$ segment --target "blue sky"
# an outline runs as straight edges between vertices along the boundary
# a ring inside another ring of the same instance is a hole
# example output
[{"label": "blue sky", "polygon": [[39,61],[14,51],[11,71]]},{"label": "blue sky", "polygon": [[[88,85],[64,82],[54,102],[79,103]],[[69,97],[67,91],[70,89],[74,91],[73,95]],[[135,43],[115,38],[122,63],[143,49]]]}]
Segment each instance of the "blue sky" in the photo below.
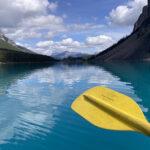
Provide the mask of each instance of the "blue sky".
[{"label": "blue sky", "polygon": [[[112,0],[77,0],[58,0],[59,5],[60,5],[58,10],[56,14],[58,15],[62,15],[60,14],[64,13],[68,14],[68,19],[66,19],[66,22],[69,23],[76,23],[77,21],[80,23],[95,21],[93,19],[93,17],[97,17],[98,18],[97,23],[103,23],[105,22],[105,18],[103,17],[107,16],[112,9],[117,7],[117,6],[126,2],[128,1],[126,0],[116,0],[118,1]],[[80,21],[78,21],[78,18],[81,18]],[[68,3],[70,4],[69,6],[67,5]]]},{"label": "blue sky", "polygon": [[7,36],[19,44],[24,46],[38,53],[49,55],[59,52],[66,51],[74,52],[93,53],[99,52],[105,49],[110,46],[121,38],[129,34],[132,30],[134,24],[141,12],[143,7],[147,2],[147,0],[12,0],[0,0],[0,27]]}]

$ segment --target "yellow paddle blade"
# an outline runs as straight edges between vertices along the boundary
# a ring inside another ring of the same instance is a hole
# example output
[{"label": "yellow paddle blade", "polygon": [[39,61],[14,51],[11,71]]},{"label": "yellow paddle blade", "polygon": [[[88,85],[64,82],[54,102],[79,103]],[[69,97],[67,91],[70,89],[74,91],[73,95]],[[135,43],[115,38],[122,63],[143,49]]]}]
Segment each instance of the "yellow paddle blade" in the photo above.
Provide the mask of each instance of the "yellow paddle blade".
[{"label": "yellow paddle blade", "polygon": [[117,92],[102,86],[97,86],[87,91],[78,97],[73,103],[71,107],[72,109],[84,118],[96,126],[99,127],[106,129],[115,130],[119,130],[134,131],[146,134],[146,135],[150,135],[150,125],[147,120],[146,120],[142,111],[135,101],[130,98],[129,97]]}]

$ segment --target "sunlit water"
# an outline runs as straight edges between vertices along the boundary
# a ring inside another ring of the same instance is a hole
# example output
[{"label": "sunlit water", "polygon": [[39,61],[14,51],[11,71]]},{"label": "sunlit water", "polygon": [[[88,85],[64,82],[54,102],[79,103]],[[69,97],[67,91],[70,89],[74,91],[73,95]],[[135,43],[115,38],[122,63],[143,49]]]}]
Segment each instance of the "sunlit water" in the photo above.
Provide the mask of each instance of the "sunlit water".
[{"label": "sunlit water", "polygon": [[88,89],[98,85],[102,85],[128,95],[138,103],[144,112],[146,117],[150,122],[150,63],[113,63],[109,64],[105,64],[97,66],[87,65],[65,65],[59,64],[51,66],[45,65],[41,66],[36,64],[30,65],[1,65],[0,68],[0,150],[149,150],[150,146],[150,138],[142,134],[131,132],[127,132],[111,131],[98,128],[92,125],[74,112],[70,108],[72,102],[82,93]]}]

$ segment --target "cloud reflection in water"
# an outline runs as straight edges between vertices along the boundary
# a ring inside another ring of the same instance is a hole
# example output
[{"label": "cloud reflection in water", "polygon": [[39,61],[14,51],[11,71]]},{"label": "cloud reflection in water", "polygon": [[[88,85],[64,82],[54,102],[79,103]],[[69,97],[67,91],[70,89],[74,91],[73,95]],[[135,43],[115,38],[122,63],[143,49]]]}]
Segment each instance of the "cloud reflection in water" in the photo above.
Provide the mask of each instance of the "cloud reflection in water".
[{"label": "cloud reflection in water", "polygon": [[[120,81],[119,77],[115,76],[101,68],[94,66],[80,66],[76,65],[72,66],[62,65],[57,65],[52,67],[37,70],[27,75],[22,79],[20,77],[8,87],[4,86],[5,87],[5,91],[2,90],[5,98],[0,102],[0,144],[9,143],[10,139],[19,140],[25,140],[33,137],[38,138],[44,137],[52,132],[54,127],[61,118],[62,113],[65,112],[70,111],[70,105],[73,100],[84,91],[94,86],[98,85],[102,85],[119,91],[132,97],[137,101],[142,101],[135,93],[131,84],[129,83]],[[141,108],[147,112],[149,108],[145,108],[141,104]],[[0,85],[0,89],[3,89],[3,85]]]}]

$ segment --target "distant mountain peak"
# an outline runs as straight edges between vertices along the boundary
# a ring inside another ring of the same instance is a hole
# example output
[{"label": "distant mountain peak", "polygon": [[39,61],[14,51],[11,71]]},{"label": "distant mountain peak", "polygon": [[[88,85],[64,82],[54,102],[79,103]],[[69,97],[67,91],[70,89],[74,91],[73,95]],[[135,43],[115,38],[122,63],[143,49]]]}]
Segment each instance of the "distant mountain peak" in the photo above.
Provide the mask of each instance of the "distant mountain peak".
[{"label": "distant mountain peak", "polygon": [[87,53],[75,52],[64,51],[62,52],[53,53],[51,56],[57,59],[62,59],[71,57],[74,58],[86,56],[89,55]]}]

